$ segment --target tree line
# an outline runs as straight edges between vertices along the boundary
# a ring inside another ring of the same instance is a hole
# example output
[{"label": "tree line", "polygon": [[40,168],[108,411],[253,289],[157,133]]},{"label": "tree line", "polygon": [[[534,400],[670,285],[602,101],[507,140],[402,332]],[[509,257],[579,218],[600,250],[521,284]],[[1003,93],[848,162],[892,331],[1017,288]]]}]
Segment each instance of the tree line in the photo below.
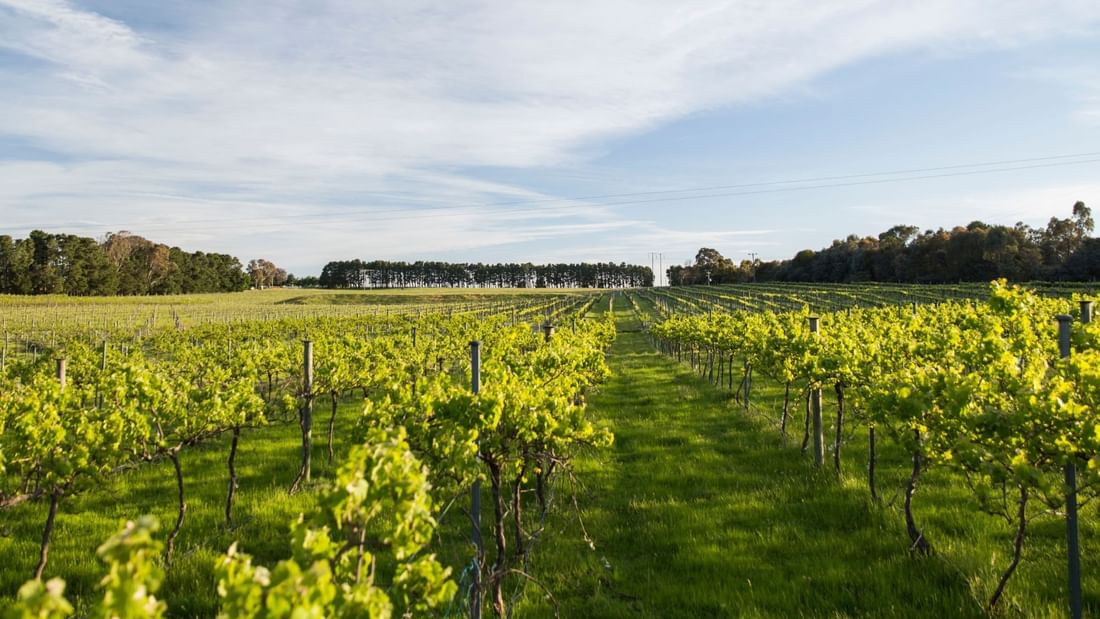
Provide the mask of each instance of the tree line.
[{"label": "tree line", "polygon": [[915,226],[897,225],[875,237],[850,236],[818,251],[804,249],[788,260],[763,262],[741,261],[736,263],[711,248],[701,248],[692,264],[669,267],[667,274],[671,285],[737,283],[757,281],[844,282],[873,281],[915,283],[939,283],[985,281],[1002,278],[1012,281],[1056,280],[1091,281],[1100,279],[1100,239],[1090,237],[1094,227],[1090,209],[1082,202],[1076,202],[1068,219],[1052,217],[1045,227],[1031,227],[1019,222],[1013,226],[993,225],[978,221],[955,228],[920,231]]},{"label": "tree line", "polygon": [[77,296],[98,295],[133,295],[239,291],[248,289],[252,280],[237,258],[224,254],[187,251],[155,242],[125,231],[110,233],[102,240],[68,234],[52,234],[35,229],[25,239],[14,239],[8,235],[0,235],[0,294],[65,294]]},{"label": "tree line", "polygon": [[504,263],[500,264],[427,262],[364,261],[356,259],[330,262],[325,265],[319,278],[302,278],[296,282],[303,286],[314,285],[327,288],[388,288],[421,287],[459,288],[464,287],[497,288],[594,288],[646,287],[652,285],[654,276],[651,268],[623,263],[584,263],[536,265],[529,263]]}]

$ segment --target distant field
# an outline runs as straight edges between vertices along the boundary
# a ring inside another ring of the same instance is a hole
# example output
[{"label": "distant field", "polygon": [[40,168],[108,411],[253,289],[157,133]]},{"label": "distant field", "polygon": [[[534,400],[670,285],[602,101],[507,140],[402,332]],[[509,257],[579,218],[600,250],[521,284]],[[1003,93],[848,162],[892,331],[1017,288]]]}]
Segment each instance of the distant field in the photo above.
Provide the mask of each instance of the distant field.
[{"label": "distant field", "polygon": [[235,293],[218,293],[174,295],[126,296],[101,296],[77,297],[62,295],[10,295],[0,294],[0,305],[31,306],[79,305],[88,304],[155,305],[269,305],[287,303],[392,303],[394,298],[400,298],[404,302],[410,302],[409,297],[419,297],[443,300],[467,300],[498,299],[502,297],[538,296],[595,291],[592,289],[546,288],[424,288],[345,290],[283,288],[274,288],[263,290],[252,290]]},{"label": "distant field", "polygon": [[550,288],[523,289],[425,288],[361,290],[339,290],[279,288],[229,293],[148,296],[77,297],[59,295],[20,296],[0,294],[0,331],[12,333],[42,332],[79,327],[99,332],[135,332],[140,329],[145,334],[162,328],[182,328],[204,324],[259,319],[360,316],[371,313],[421,313],[446,306],[458,310],[498,307],[503,303],[524,305],[553,297],[564,298],[583,293],[596,294],[597,290]]},{"label": "distant field", "polygon": [[337,292],[315,290],[277,302],[281,304],[314,305],[318,304],[345,305],[374,305],[455,303],[499,302],[557,294],[566,294],[593,291],[581,289],[450,289],[414,288],[395,290],[343,291]]}]

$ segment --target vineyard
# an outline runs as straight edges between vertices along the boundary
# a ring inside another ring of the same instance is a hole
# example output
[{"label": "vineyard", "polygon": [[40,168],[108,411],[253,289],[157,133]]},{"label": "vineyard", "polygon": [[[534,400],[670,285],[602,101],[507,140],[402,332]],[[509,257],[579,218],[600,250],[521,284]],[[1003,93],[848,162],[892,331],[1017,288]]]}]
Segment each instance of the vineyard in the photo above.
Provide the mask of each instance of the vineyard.
[{"label": "vineyard", "polygon": [[1100,613],[1100,411],[1100,323],[1091,320],[1092,287],[1068,284],[1015,287],[999,283],[949,286],[755,284],[601,292],[547,291],[334,293],[293,291],[102,300],[0,297],[0,537],[2,612],[14,617],[540,616],[1092,616]]}]

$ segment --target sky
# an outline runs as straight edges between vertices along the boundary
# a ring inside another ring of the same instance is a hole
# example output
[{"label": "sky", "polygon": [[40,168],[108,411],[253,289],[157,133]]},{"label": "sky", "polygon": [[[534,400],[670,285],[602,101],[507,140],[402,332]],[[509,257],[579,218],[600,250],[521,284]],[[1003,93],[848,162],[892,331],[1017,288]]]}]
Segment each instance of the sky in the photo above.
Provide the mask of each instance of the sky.
[{"label": "sky", "polygon": [[927,229],[982,222],[1042,225],[1052,216],[1067,217],[1077,199],[1100,207],[1100,3],[1095,0],[745,0],[737,1],[597,0],[548,2],[359,0],[0,0],[0,233],[21,237],[35,229],[95,236],[122,229],[186,249],[268,259],[298,275],[317,274],[329,259],[649,263],[658,251],[665,266],[686,262],[704,245],[733,258],[780,259],[852,234],[873,235],[899,223]]}]

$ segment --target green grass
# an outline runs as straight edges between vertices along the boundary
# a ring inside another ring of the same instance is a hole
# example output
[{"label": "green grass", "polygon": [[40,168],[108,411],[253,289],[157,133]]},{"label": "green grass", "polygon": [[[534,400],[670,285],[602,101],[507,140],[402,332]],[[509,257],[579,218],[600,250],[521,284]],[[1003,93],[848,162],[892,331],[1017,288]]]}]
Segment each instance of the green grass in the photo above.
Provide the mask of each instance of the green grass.
[{"label": "green grass", "polygon": [[294,288],[271,288],[228,293],[204,293],[169,295],[125,296],[99,296],[79,297],[63,295],[18,295],[0,294],[0,306],[53,307],[72,305],[119,305],[123,306],[144,305],[176,306],[181,305],[206,305],[236,308],[243,306],[259,306],[286,303],[333,303],[332,297],[339,297],[337,303],[372,303],[377,296],[385,301],[396,297],[405,298],[406,303],[414,302],[410,297],[431,297],[436,299],[461,301],[465,296],[472,300],[499,300],[516,297],[532,297],[594,291],[593,289],[553,288],[404,288],[349,290],[341,290]]},{"label": "green grass", "polygon": [[463,303],[537,301],[542,297],[581,292],[593,293],[593,290],[568,289],[440,289],[419,288],[415,289],[392,289],[361,291],[310,291],[306,294],[295,296],[277,302],[281,304],[302,305],[386,305]]},{"label": "green grass", "polygon": [[[328,406],[319,406],[316,415],[324,421],[315,423],[314,482],[309,490],[291,496],[286,492],[297,471],[300,454],[300,433],[296,423],[281,423],[242,433],[237,459],[239,483],[232,527],[224,523],[224,506],[227,478],[228,436],[184,451],[181,455],[188,510],[173,559],[160,593],[175,617],[213,616],[216,610],[214,565],[232,542],[239,541],[241,551],[254,555],[259,563],[269,565],[289,556],[289,528],[296,516],[315,505],[315,488],[332,472],[325,459]],[[166,460],[139,466],[115,476],[94,490],[66,499],[59,509],[45,577],[62,576],[67,582],[67,594],[78,601],[94,594],[95,585],[104,572],[94,553],[97,546],[119,529],[121,522],[149,513],[161,520],[160,540],[165,539],[176,517],[176,488],[172,464]],[[0,574],[1,609],[22,583],[33,575],[47,506],[42,501],[0,511],[0,556],[5,558]],[[340,428],[347,428],[361,407],[349,401],[340,412]]]},{"label": "green grass", "polygon": [[[979,617],[1010,551],[1012,531],[1005,522],[978,514],[959,480],[933,469],[917,496],[915,514],[938,551],[933,558],[911,557],[899,505],[906,465],[904,455],[888,443],[880,455],[879,488],[885,499],[882,505],[870,501],[864,479],[863,434],[857,434],[847,449],[848,462],[839,481],[829,467],[819,472],[799,451],[801,416],[792,425],[792,440],[784,442],[770,420],[741,410],[728,394],[694,375],[689,368],[655,353],[624,302],[615,315],[621,331],[610,355],[613,377],[591,400],[591,415],[611,423],[617,439],[609,453],[583,458],[576,468],[586,487],[578,499],[581,518],[595,545],[585,543],[574,510],[559,510],[550,523],[554,539],[538,549],[530,571],[553,592],[563,617]],[[1062,522],[1053,518],[1035,525],[1022,566],[1010,583],[1004,613],[1011,616],[1064,616]],[[1100,609],[1095,507],[1089,507],[1083,532],[1086,604]],[[553,605],[533,587],[528,587],[516,615],[527,617],[553,616]],[[765,409],[779,410],[780,390],[758,379],[753,395]]]}]

